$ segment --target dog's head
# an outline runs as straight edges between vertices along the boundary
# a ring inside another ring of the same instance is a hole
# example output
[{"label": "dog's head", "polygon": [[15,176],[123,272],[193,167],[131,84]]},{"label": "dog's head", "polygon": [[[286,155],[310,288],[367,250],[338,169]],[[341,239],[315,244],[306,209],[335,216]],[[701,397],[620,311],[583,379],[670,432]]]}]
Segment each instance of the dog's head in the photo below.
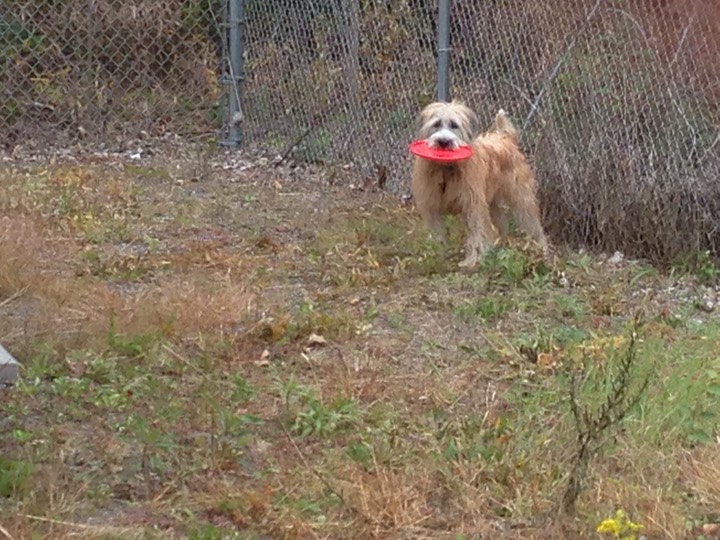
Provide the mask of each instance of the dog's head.
[{"label": "dog's head", "polygon": [[477,123],[477,118],[473,111],[460,102],[454,101],[449,103],[443,102],[434,102],[425,107],[420,114],[420,130],[419,135],[421,139],[426,139],[429,146],[437,148],[455,149],[463,145],[470,145],[475,127]]}]

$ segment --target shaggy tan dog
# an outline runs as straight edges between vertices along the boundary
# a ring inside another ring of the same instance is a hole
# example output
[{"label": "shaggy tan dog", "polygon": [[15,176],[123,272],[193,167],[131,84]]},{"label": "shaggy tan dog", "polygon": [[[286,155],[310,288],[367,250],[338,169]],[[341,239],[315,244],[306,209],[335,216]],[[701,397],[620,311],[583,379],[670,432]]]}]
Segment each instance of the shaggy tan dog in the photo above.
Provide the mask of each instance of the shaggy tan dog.
[{"label": "shaggy tan dog", "polygon": [[506,237],[508,230],[508,219],[512,214],[517,225],[547,251],[548,245],[540,220],[540,214],[535,192],[535,177],[518,145],[517,132],[504,111],[500,110],[496,115],[494,130],[472,139],[473,127],[477,122],[475,114],[461,103],[454,101],[450,103],[438,102],[428,105],[421,113],[419,138],[426,139],[431,147],[454,149],[461,145],[473,145],[474,153],[469,159],[457,162],[443,163],[415,157],[413,168],[411,189],[420,214],[435,236],[443,243],[448,239],[443,216],[447,214],[459,214],[468,228],[465,245],[465,259],[460,263],[461,267],[472,268],[487,249]]}]

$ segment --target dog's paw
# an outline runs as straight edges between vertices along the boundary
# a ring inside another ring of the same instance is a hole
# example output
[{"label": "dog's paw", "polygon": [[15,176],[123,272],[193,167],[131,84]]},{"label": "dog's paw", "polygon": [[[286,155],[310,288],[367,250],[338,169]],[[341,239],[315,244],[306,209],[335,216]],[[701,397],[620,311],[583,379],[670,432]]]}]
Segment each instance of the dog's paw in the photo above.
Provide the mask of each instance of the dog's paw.
[{"label": "dog's paw", "polygon": [[477,263],[477,257],[468,257],[461,262],[457,264],[461,268],[468,269],[472,269]]},{"label": "dog's paw", "polygon": [[443,246],[447,245],[448,242],[448,238],[447,234],[435,233],[434,233],[430,235],[431,240],[438,244],[439,244]]},{"label": "dog's paw", "polygon": [[547,244],[542,247],[542,252],[544,257],[547,258],[553,258],[557,256],[558,254],[557,248],[553,245],[551,244]]}]

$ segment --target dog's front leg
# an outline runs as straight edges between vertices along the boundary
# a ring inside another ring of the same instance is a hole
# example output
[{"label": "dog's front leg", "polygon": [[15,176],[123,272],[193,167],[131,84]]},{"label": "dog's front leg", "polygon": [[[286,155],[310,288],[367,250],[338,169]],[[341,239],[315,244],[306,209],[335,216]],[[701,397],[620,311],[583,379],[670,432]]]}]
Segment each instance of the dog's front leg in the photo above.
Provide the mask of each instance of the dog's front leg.
[{"label": "dog's front leg", "polygon": [[423,216],[426,224],[434,240],[445,246],[448,240],[447,230],[443,215],[439,213],[428,213]]},{"label": "dog's front leg", "polygon": [[536,197],[531,188],[528,181],[518,192],[512,202],[513,217],[517,223],[519,228],[531,237],[542,249],[545,255],[549,254],[550,249],[543,228],[540,217],[540,211]]},{"label": "dog's front leg", "polygon": [[465,258],[458,266],[465,268],[473,268],[482,257],[486,250],[495,244],[497,237],[497,233],[494,228],[490,217],[490,209],[484,203],[464,214],[465,221],[467,228],[467,237],[465,245]]},{"label": "dog's front leg", "polygon": [[508,209],[504,207],[502,203],[496,201],[490,206],[491,218],[493,224],[497,230],[500,240],[505,241],[508,236],[509,230],[509,220]]}]

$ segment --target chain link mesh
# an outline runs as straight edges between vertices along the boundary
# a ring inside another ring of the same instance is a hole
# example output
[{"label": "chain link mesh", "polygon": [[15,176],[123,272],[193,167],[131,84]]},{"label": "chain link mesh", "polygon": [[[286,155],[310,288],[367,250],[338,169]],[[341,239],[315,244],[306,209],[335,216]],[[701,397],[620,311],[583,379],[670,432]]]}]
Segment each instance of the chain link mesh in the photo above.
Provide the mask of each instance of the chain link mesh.
[{"label": "chain link mesh", "polygon": [[79,139],[101,142],[136,136],[142,132],[152,136],[172,131],[178,133],[214,129],[217,122],[218,82],[217,72],[220,35],[214,22],[221,7],[219,0],[8,0],[0,4],[0,128],[5,144],[14,145],[33,140],[44,143],[60,144]]},{"label": "chain link mesh", "polygon": [[[499,107],[506,109],[523,132],[522,144],[537,169],[547,226],[555,238],[597,245],[610,243],[629,252],[669,254],[683,248],[720,250],[720,37],[720,4],[699,0],[487,0],[451,2],[451,94],[472,106],[487,127]],[[227,71],[227,0],[9,0],[0,4],[0,130],[6,146],[34,139],[56,143],[79,137],[99,141],[147,133],[212,131],[220,126],[221,74]],[[242,96],[244,141],[308,162],[354,164],[359,175],[389,176],[391,189],[405,191],[409,168],[407,145],[414,135],[416,114],[435,96],[438,0],[243,0],[245,45]],[[683,231],[673,243],[658,230]]]},{"label": "chain link mesh", "polygon": [[[547,225],[555,239],[616,248],[643,255],[668,257],[685,249],[711,249],[720,253],[720,140],[720,4],[698,0],[531,0],[525,1],[487,0],[480,2],[451,2],[451,95],[471,105],[488,128],[498,107],[506,109],[523,132],[522,146],[535,162]],[[389,170],[395,188],[404,190],[409,173],[407,144],[414,134],[416,113],[435,96],[437,0],[247,0],[246,137],[280,150],[295,146],[295,158],[307,161],[352,161],[367,175],[374,167]]]},{"label": "chain link mesh", "polygon": [[406,147],[420,103],[429,102],[434,94],[435,68],[435,20],[438,12],[429,8],[417,10],[412,2],[359,2],[355,0],[288,1],[284,0],[246,0],[246,39],[247,49],[245,90],[246,138],[252,141],[260,140],[281,152],[295,146],[295,158],[309,162],[354,162],[365,167],[387,167],[406,160]]}]

